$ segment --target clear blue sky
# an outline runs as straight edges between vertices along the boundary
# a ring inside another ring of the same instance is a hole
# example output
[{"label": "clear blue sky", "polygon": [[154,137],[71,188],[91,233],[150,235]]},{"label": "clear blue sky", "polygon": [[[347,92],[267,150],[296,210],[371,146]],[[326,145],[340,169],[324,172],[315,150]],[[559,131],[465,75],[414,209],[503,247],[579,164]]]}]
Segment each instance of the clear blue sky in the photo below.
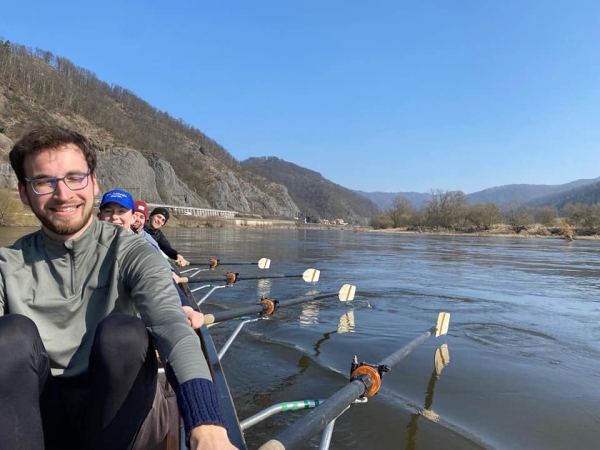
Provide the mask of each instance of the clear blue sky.
[{"label": "clear blue sky", "polygon": [[398,1],[179,1],[97,1],[6,1],[0,12],[0,36],[19,44],[46,49],[96,73],[100,79],[129,89],[156,107],[200,129],[223,146],[239,161],[252,156],[275,156],[319,172],[332,181],[352,189],[393,192],[406,191],[426,192],[435,188],[469,193],[499,185],[516,183],[559,184],[600,175],[600,1],[464,0]]}]

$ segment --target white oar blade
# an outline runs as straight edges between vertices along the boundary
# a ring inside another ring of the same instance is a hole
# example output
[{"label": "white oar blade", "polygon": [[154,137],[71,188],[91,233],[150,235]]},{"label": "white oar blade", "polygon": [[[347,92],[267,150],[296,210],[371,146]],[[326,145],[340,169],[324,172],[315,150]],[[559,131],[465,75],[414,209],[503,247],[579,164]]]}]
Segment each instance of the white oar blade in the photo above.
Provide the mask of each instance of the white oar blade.
[{"label": "white oar blade", "polygon": [[346,285],[343,285],[339,292],[339,293],[338,297],[340,301],[350,301],[354,299],[355,294],[356,290],[356,286],[348,284],[344,284]]},{"label": "white oar blade", "polygon": [[449,356],[449,352],[447,344],[442,344],[435,352],[434,361],[435,371],[438,377],[441,373],[441,372],[446,365],[449,364],[450,360]]},{"label": "white oar blade", "polygon": [[436,328],[436,337],[443,336],[441,335],[446,335],[448,330],[450,318],[450,314],[445,312],[440,312],[438,316]]},{"label": "white oar blade", "polygon": [[268,269],[270,266],[271,260],[267,258],[261,258],[258,262],[258,268],[261,269]]},{"label": "white oar blade", "polygon": [[320,275],[320,271],[316,269],[307,269],[307,270],[303,272],[303,280],[306,282],[310,283],[314,283],[318,282]]}]

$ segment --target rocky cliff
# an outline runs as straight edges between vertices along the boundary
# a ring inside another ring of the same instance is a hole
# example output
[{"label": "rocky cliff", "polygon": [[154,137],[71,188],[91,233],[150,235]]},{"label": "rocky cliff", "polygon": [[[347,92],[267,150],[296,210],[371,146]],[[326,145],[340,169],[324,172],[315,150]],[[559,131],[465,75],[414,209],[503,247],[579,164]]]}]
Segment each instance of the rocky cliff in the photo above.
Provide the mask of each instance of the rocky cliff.
[{"label": "rocky cliff", "polygon": [[[97,153],[98,157],[98,165],[97,170],[99,186],[103,192],[117,188],[129,191],[136,198],[151,203],[157,203],[205,208],[232,210],[246,214],[258,214],[270,217],[296,217],[298,208],[289,196],[285,187],[274,183],[267,183],[263,189],[238,178],[233,172],[229,171],[218,174],[206,191],[210,193],[210,199],[201,197],[185,183],[180,180],[169,162],[158,153],[154,152],[147,158],[136,150],[125,148],[108,148],[99,146]],[[9,163],[0,164],[0,187],[16,189],[16,180]],[[0,155],[5,162],[14,142],[9,137],[0,132]]]}]

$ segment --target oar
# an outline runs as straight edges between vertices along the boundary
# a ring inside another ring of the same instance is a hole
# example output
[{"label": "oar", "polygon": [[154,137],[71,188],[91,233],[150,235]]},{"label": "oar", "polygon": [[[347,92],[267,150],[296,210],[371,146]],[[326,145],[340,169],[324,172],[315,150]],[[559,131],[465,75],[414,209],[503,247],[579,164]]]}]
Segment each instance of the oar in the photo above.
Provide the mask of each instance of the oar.
[{"label": "oar", "polygon": [[257,265],[259,269],[268,269],[270,266],[271,260],[267,258],[262,258],[258,261],[254,262],[222,262],[220,259],[213,258],[206,260],[189,260],[190,266],[207,266],[212,269],[216,268],[217,266],[230,265],[228,266],[241,265]]},{"label": "oar", "polygon": [[217,282],[221,281],[228,284],[232,284],[238,281],[247,280],[253,280],[277,278],[303,278],[304,281],[314,283],[318,281],[320,276],[320,271],[316,269],[307,269],[301,274],[273,274],[262,276],[241,276],[237,273],[232,272],[228,272],[224,275],[216,277],[205,277],[201,276],[197,277],[180,277],[180,283],[196,283]]},{"label": "oar", "polygon": [[426,340],[434,333],[438,337],[447,333],[450,314],[443,312],[439,314],[436,326],[429,329],[400,349],[390,355],[375,366],[363,363],[358,363],[355,355],[352,365],[350,383],[326,400],[322,405],[308,413],[305,417],[289,427],[273,439],[262,445],[259,450],[289,450],[295,448],[306,442],[307,438],[324,429],[326,425],[336,419],[358,398],[371,397],[377,393],[381,385],[381,380],[383,373],[389,371],[391,367],[411,353],[415,348]]},{"label": "oar", "polygon": [[339,291],[335,292],[321,294],[310,296],[303,296],[287,299],[277,300],[273,300],[265,298],[261,299],[259,304],[227,311],[218,312],[213,314],[204,314],[204,324],[208,325],[236,318],[247,316],[253,314],[272,315],[275,310],[279,308],[337,296],[339,300],[344,302],[353,300],[356,290],[355,285],[345,284]]}]

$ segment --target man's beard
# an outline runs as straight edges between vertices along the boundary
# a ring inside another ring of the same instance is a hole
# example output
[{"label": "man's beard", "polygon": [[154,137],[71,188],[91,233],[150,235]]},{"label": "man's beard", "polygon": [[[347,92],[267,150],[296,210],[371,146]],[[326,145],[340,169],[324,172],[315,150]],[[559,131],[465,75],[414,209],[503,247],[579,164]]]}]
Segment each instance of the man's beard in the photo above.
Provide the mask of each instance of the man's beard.
[{"label": "man's beard", "polygon": [[[70,221],[64,221],[65,223],[59,218],[53,221],[46,215],[40,213],[32,207],[32,211],[45,228],[57,235],[71,235],[77,233],[89,223],[93,212],[91,206],[88,211],[84,210],[81,219],[74,222]],[[85,209],[85,204],[80,207]]]},{"label": "man's beard", "polygon": [[90,207],[90,210],[86,212],[84,211],[82,218],[74,223],[61,223],[61,221],[51,221],[47,216],[38,217],[41,223],[50,231],[58,235],[69,235],[74,234],[78,232],[88,224],[92,215],[92,210]]}]

